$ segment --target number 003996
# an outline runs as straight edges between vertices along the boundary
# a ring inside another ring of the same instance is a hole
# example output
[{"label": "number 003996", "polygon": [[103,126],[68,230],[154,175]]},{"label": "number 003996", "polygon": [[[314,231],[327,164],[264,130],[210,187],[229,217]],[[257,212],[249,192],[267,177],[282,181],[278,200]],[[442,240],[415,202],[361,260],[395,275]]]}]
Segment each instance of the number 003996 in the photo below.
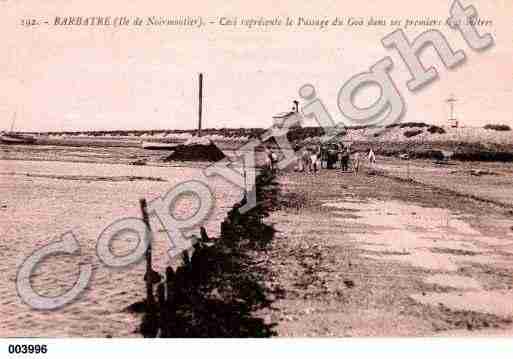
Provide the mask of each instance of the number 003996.
[{"label": "number 003996", "polygon": [[8,345],[8,352],[11,354],[43,354],[47,353],[48,349],[46,344],[12,344]]}]

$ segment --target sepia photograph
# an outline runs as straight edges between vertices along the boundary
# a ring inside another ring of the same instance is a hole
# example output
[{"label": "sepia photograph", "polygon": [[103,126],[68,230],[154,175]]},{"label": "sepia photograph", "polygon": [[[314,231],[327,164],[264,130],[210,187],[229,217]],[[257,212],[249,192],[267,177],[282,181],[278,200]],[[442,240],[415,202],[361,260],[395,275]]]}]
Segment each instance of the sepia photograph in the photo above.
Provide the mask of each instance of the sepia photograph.
[{"label": "sepia photograph", "polygon": [[0,103],[0,335],[7,355],[52,355],[51,338],[111,340],[128,339],[174,344],[175,340],[160,342],[152,338],[269,338],[273,339],[347,338],[450,338],[449,343],[466,338],[507,338],[513,335],[513,114],[513,2],[508,0],[356,1],[155,1],[1,0],[0,9],[2,40]]}]

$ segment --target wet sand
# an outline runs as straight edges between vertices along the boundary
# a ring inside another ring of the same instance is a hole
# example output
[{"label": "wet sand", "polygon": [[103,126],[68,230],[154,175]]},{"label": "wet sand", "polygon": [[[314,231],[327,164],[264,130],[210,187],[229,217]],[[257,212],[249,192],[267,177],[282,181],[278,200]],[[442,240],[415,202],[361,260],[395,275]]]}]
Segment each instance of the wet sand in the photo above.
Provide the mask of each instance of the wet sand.
[{"label": "wet sand", "polygon": [[[482,177],[467,179],[467,187],[461,186],[458,177],[441,177],[423,176],[429,166],[421,161],[413,161],[409,174],[420,179],[429,177],[429,186],[368,173],[368,168],[358,175],[325,170],[318,175],[289,172],[281,174],[280,181],[287,206],[271,214],[269,220],[278,231],[272,249],[265,259],[272,272],[268,285],[277,293],[273,309],[263,313],[279,324],[276,329],[279,336],[420,336],[443,335],[513,335],[513,218],[507,206],[475,200],[434,186],[436,180],[463,192],[481,184]],[[487,188],[504,194],[503,200],[511,195],[510,187],[494,186],[490,181]],[[380,168],[388,168],[397,160],[380,160]],[[512,181],[507,174],[503,181]]]}]

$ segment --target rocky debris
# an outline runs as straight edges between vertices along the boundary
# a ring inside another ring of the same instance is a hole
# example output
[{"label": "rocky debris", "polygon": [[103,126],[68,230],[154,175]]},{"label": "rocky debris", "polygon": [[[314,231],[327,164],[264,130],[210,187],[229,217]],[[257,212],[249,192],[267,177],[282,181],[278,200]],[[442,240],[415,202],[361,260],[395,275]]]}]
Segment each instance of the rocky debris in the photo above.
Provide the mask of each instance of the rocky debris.
[{"label": "rocky debris", "polygon": [[218,148],[214,143],[211,142],[207,144],[197,144],[193,143],[191,144],[177,145],[173,153],[163,159],[163,161],[167,162],[172,161],[203,161],[216,162],[221,160],[225,158],[223,151]]},{"label": "rocky debris", "polygon": [[136,160],[128,163],[131,165],[142,166],[147,164],[147,162],[146,161],[142,159],[137,159],[139,160]]},{"label": "rocky debris", "polygon": [[470,171],[470,175],[476,176],[491,175],[498,175],[497,173],[487,170],[482,170],[476,169],[478,170],[472,170]]},{"label": "rocky debris", "polygon": [[347,288],[352,288],[356,285],[355,284],[353,280],[344,280],[344,284],[345,284]]}]

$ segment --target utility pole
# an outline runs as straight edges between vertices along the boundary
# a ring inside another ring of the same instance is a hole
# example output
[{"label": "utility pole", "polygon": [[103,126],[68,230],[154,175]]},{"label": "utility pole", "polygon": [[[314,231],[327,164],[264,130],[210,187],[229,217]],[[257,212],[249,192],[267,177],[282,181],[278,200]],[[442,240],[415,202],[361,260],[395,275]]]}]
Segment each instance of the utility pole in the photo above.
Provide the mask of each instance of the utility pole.
[{"label": "utility pole", "polygon": [[203,93],[203,75],[201,72],[199,75],[199,99],[198,118],[198,137],[202,137],[202,113]]}]

